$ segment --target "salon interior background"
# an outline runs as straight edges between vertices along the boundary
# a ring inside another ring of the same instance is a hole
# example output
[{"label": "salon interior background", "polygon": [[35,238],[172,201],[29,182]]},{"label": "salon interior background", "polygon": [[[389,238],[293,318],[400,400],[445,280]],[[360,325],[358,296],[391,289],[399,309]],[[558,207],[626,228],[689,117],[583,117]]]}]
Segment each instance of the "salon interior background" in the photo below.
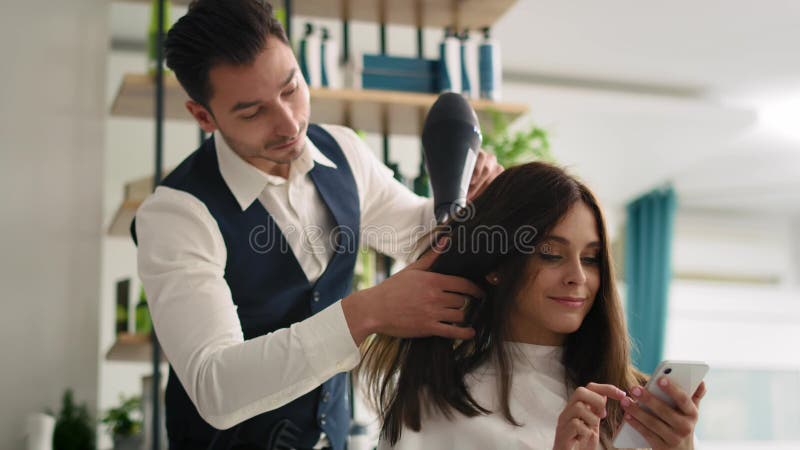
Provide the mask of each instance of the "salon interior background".
[{"label": "salon interior background", "polygon": [[[589,182],[609,210],[615,240],[623,236],[626,203],[650,189],[672,182],[679,200],[673,248],[673,272],[666,337],[666,356],[707,360],[713,368],[698,434],[708,448],[799,448],[800,427],[800,352],[793,343],[800,342],[800,130],[800,59],[796,57],[800,38],[800,4],[792,0],[675,2],[657,4],[618,0],[601,4],[521,0],[495,25],[494,34],[502,44],[506,99],[530,103],[530,113],[515,124],[518,128],[535,121],[550,130],[555,157]],[[147,5],[99,0],[64,0],[46,3],[3,1],[0,17],[0,47],[5,61],[0,67],[0,134],[3,138],[0,166],[3,205],[0,283],[3,299],[0,336],[0,448],[18,448],[26,414],[57,406],[63,388],[74,387],[77,397],[101,412],[117,402],[119,393],[138,393],[148,364],[106,362],[104,356],[113,341],[114,281],[135,275],[135,250],[128,240],[108,237],[104,232],[122,198],[123,183],[152,172],[152,121],[111,117],[108,109],[124,72],[142,72],[146,66],[144,38],[149,16]],[[166,128],[166,168],[180,161],[197,142],[197,129],[189,123],[169,122]],[[417,139],[392,137],[391,156],[410,179],[416,176],[419,156]],[[414,29],[390,26],[387,45],[394,55],[414,55]],[[377,52],[377,26],[353,22],[354,50]],[[426,56],[435,55],[441,30],[425,32]],[[377,152],[381,147],[378,136],[366,137]],[[298,16],[294,27],[296,39],[304,20]],[[338,22],[329,22],[332,32],[339,33]]]}]

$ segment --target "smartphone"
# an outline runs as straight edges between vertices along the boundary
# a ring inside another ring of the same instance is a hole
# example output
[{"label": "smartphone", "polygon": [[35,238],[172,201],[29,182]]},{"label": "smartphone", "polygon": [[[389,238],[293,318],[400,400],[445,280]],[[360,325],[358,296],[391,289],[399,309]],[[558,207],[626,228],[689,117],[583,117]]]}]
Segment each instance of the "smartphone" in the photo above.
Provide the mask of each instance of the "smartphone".
[{"label": "smartphone", "polygon": [[[672,384],[677,386],[691,396],[696,390],[709,370],[708,364],[700,361],[677,361],[665,360],[660,363],[653,373],[645,387],[647,391],[675,408],[675,403],[656,383],[661,376],[666,376]],[[642,435],[626,421],[618,430],[611,444],[616,448],[652,448]],[[641,407],[645,410],[650,410],[645,406]]]}]

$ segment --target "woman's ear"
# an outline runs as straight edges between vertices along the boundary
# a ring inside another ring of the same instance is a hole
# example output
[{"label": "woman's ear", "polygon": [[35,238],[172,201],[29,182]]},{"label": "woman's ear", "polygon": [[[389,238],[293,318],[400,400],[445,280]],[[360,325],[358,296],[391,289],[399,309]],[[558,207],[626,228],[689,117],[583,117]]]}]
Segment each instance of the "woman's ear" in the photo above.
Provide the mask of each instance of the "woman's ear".
[{"label": "woman's ear", "polygon": [[500,282],[500,277],[498,273],[496,272],[490,272],[490,273],[486,275],[485,279],[491,284],[497,286]]}]

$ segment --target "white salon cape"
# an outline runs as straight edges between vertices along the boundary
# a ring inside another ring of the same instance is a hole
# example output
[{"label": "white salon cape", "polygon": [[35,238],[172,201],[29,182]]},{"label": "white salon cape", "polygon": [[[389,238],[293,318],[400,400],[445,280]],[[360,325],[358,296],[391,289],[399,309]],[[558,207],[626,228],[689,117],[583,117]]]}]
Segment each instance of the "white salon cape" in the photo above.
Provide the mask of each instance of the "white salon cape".
[{"label": "white salon cape", "polygon": [[[515,420],[523,426],[518,427],[506,421],[502,414],[497,412],[490,415],[481,415],[468,418],[455,411],[451,420],[437,412],[423,415],[422,428],[418,433],[404,427],[400,440],[393,447],[383,440],[379,443],[378,450],[413,450],[422,449],[497,450],[552,449],[558,416],[566,405],[569,393],[565,383],[564,367],[561,362],[562,348],[519,343],[507,343],[508,348],[514,361],[514,374],[510,394],[510,410]],[[467,385],[473,397],[481,406],[492,411],[501,411],[498,396],[498,375],[492,364],[487,363],[467,376]]]}]

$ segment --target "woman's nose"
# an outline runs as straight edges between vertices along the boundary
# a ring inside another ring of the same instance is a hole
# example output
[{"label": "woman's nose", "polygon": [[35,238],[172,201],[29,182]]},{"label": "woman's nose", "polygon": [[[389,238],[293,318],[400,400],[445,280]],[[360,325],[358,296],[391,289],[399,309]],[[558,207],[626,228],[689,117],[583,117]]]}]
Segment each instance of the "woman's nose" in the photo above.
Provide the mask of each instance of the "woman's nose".
[{"label": "woman's nose", "polygon": [[567,271],[564,275],[564,280],[565,284],[576,285],[584,284],[587,280],[586,273],[580,258],[572,260],[567,267]]}]

